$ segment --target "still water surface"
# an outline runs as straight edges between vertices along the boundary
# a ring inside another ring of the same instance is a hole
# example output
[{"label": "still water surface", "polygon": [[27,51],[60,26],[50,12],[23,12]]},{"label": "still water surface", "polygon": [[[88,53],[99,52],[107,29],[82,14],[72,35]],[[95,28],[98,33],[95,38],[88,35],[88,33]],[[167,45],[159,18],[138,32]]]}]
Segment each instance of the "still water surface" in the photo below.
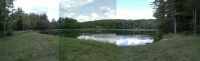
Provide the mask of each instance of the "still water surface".
[{"label": "still water surface", "polygon": [[154,37],[156,33],[156,31],[148,30],[138,30],[138,31],[130,29],[123,29],[119,30],[121,29],[111,30],[79,30],[73,29],[69,30],[71,29],[65,30],[66,29],[61,30],[57,30],[53,29],[51,30],[47,30],[43,31],[43,33],[48,34],[57,35],[66,37],[79,38],[77,39],[91,40],[103,42],[106,42],[115,44],[119,46],[129,46],[144,45],[148,44],[153,43],[155,37]]},{"label": "still water surface", "polygon": [[152,36],[148,35],[134,35],[136,34],[130,35],[119,35],[112,33],[101,33],[99,34],[82,34],[77,37],[79,39],[87,40],[91,40],[103,42],[106,42],[115,44],[119,46],[133,46],[140,45],[144,45],[148,44],[153,43],[154,40]]}]

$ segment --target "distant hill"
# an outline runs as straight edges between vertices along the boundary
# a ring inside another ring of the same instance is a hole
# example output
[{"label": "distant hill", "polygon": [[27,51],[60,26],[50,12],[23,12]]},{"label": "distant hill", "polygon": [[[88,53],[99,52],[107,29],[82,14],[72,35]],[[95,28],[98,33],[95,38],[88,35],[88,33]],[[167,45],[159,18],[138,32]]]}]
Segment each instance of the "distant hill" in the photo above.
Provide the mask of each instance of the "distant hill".
[{"label": "distant hill", "polygon": [[111,29],[154,29],[156,25],[155,24],[155,19],[145,19],[135,20],[127,19],[129,20],[123,19],[103,19],[101,20],[96,20],[92,21],[82,22],[80,23],[80,27],[85,29],[86,28],[96,28]]}]

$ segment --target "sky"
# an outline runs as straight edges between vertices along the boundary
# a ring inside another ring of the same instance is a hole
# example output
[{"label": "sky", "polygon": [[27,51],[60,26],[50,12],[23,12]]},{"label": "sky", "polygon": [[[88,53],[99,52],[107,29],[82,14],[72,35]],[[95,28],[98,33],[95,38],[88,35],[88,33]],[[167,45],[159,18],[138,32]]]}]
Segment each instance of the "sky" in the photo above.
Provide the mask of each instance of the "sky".
[{"label": "sky", "polygon": [[18,8],[18,7],[23,9],[24,12],[28,13],[32,13],[41,14],[46,13],[48,17],[48,18],[51,22],[52,19],[58,19],[59,15],[59,0],[14,0],[13,4],[14,2],[14,8]]},{"label": "sky", "polygon": [[151,5],[150,5],[153,0],[15,0],[14,2],[14,6],[15,8],[19,7],[23,9],[26,13],[35,13],[39,14],[46,13],[48,17],[49,20],[53,19],[57,19],[60,17],[68,17],[77,19],[80,22],[90,21],[102,19],[154,19],[153,14],[153,10]]},{"label": "sky", "polygon": [[116,13],[116,18],[121,19],[154,19],[153,14],[153,8],[150,4],[155,0],[117,0],[117,13],[116,11],[117,15]]}]

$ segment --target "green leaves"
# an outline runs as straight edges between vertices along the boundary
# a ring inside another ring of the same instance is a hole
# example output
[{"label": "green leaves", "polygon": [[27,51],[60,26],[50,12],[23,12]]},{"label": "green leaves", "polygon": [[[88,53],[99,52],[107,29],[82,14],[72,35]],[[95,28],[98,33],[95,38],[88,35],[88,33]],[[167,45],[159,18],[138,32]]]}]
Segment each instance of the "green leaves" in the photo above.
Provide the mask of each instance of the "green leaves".
[{"label": "green leaves", "polygon": [[61,29],[78,29],[79,27],[79,25],[76,19],[74,19],[66,17],[64,18],[60,17],[58,20],[60,30]]},{"label": "green leaves", "polygon": [[11,25],[9,21],[12,20],[9,18],[11,18],[10,14],[10,10],[9,9],[13,7],[13,0],[0,0],[0,36],[5,35],[6,35],[8,32],[9,34],[12,29],[8,26]]},{"label": "green leaves", "polygon": [[[158,18],[157,19],[157,26],[161,32],[168,33],[174,32],[175,30],[175,26],[176,28],[179,33],[181,32],[188,31],[192,32],[193,30],[194,25],[192,25],[193,23],[193,21],[192,21],[194,17],[193,16],[193,10],[195,9],[199,9],[200,8],[199,6],[200,0],[155,0],[153,4],[155,9],[154,17]],[[197,10],[197,16],[199,16],[200,12],[199,10]],[[197,18],[198,21],[200,18]]]}]

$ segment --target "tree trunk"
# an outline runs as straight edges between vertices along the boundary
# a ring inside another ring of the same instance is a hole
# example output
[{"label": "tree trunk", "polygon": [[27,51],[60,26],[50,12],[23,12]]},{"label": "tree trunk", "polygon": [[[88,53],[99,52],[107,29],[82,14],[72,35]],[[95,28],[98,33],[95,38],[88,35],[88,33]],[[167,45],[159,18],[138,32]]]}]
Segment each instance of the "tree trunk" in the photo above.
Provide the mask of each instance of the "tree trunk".
[{"label": "tree trunk", "polygon": [[193,10],[193,14],[194,26],[194,34],[196,34],[197,30],[197,22],[196,24],[197,20],[197,10],[195,9]]},{"label": "tree trunk", "polygon": [[6,0],[4,0],[3,4],[4,2],[3,7],[4,5],[3,10],[4,8],[3,16],[4,20],[3,21],[3,30],[4,28],[3,33],[3,38],[5,38],[6,34],[6,19],[7,21],[6,16]]},{"label": "tree trunk", "polygon": [[176,18],[177,17],[173,16],[174,22],[174,34],[178,33],[177,32],[177,23]]}]

